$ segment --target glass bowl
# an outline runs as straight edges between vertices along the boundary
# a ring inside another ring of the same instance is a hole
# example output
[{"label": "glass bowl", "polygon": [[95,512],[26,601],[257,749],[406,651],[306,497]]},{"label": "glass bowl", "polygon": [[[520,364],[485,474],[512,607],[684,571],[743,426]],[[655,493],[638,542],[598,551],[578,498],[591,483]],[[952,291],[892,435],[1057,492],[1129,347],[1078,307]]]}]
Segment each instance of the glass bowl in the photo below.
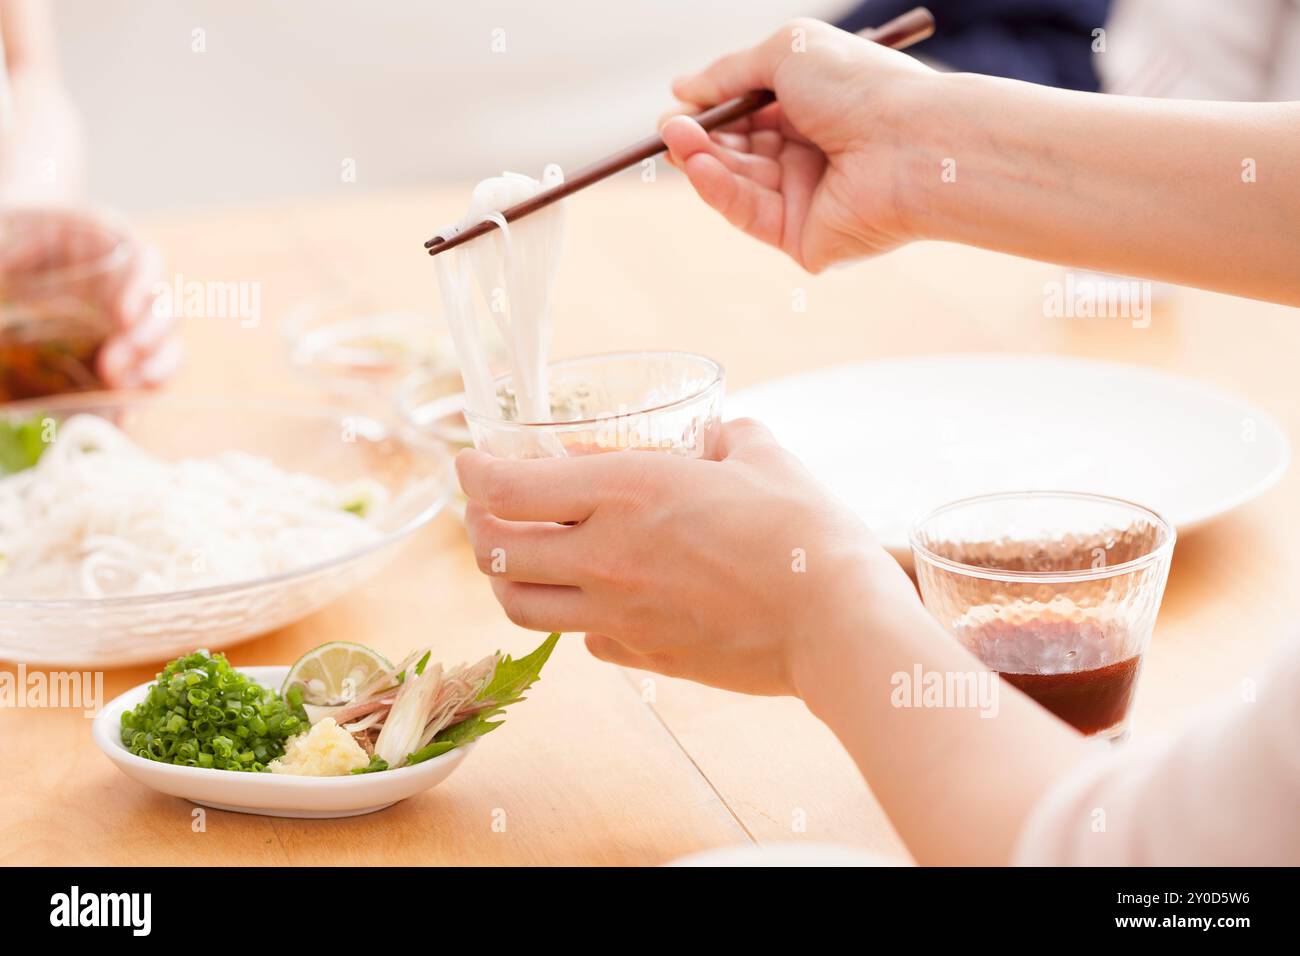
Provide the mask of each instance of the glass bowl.
[{"label": "glass bowl", "polygon": [[413,310],[380,308],[360,298],[335,300],[301,302],[289,310],[280,321],[280,331],[287,347],[290,364],[310,381],[334,392],[346,395],[357,391],[392,388],[397,382],[419,369],[451,361],[450,345],[437,317]]},{"label": "glass bowl", "polygon": [[465,410],[464,415],[474,447],[500,457],[532,457],[578,455],[619,450],[653,450],[690,457],[712,457],[716,448],[725,382],[723,367],[712,359],[687,352],[659,351],[615,353],[579,357],[549,364],[551,422],[520,421],[509,373],[494,380],[500,411],[492,417]]},{"label": "glass bowl", "polygon": [[107,418],[146,451],[168,460],[213,456],[231,449],[266,458],[285,471],[306,473],[341,484],[368,478],[385,486],[390,500],[376,519],[379,537],[347,552],[323,558],[308,557],[301,566],[269,576],[155,594],[100,598],[36,599],[0,595],[0,659],[52,665],[111,667],[164,660],[200,647],[216,650],[292,623],[324,606],[376,573],[395,555],[395,544],[431,520],[445,504],[451,487],[450,458],[444,451],[413,442],[386,424],[337,410],[248,401],[171,399],[162,396],[91,393],[9,404],[0,409],[0,417],[15,420],[45,414],[57,421],[84,412]]}]

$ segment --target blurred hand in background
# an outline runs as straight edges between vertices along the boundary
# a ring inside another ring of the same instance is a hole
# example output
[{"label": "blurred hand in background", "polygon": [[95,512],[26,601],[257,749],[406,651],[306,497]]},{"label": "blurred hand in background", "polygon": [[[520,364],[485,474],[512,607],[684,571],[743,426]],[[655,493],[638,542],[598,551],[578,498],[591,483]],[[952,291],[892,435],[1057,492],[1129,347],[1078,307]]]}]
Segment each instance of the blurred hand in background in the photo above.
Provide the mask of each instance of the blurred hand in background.
[{"label": "blurred hand in background", "polygon": [[5,307],[0,319],[0,353],[5,361],[3,399],[99,385],[130,388],[160,383],[178,367],[182,355],[172,316],[155,308],[161,265],[156,250],[136,237],[125,223],[81,205],[84,167],[78,117],[60,81],[48,5],[42,0],[0,0],[0,35],[3,39],[0,79],[0,202],[5,210],[0,221],[0,284]]},{"label": "blurred hand in background", "polygon": [[84,183],[84,171],[80,125],[75,108],[67,96],[60,77],[49,10],[45,0],[0,0],[0,32],[4,69],[0,73],[0,201],[7,205],[73,201],[80,197]]},{"label": "blurred hand in background", "polygon": [[83,208],[50,206],[13,208],[0,214],[0,289],[4,292],[0,313],[0,356],[5,386],[0,398],[21,398],[104,385],[111,388],[156,385],[176,371],[183,355],[172,314],[157,307],[162,265],[156,249],[138,240],[126,224],[109,215]]}]

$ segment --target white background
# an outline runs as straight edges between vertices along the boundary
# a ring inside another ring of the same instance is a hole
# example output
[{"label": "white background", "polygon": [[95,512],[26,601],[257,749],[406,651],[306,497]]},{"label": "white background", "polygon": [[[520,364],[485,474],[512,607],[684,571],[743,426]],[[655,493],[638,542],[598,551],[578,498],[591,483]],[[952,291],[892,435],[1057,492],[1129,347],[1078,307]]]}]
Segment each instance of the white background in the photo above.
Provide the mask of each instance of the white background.
[{"label": "white background", "polygon": [[[86,125],[92,198],[133,212],[338,191],[343,158],[356,159],[358,183],[348,189],[384,188],[446,180],[475,180],[507,168],[538,174],[548,160],[571,170],[652,131],[658,115],[671,105],[670,78],[760,38],[797,13],[833,17],[853,2],[774,0],[594,0],[463,2],[444,0],[171,0],[58,0],[55,10],[65,73]],[[191,30],[206,30],[206,53],[191,52]],[[505,29],[506,53],[491,52],[492,29]]]}]

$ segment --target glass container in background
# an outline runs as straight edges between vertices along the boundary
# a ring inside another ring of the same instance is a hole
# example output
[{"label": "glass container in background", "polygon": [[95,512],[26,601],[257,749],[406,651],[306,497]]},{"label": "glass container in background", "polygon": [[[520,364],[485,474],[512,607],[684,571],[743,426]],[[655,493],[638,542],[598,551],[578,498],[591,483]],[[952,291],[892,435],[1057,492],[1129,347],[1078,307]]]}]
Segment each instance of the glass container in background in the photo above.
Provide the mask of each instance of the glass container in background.
[{"label": "glass container in background", "polygon": [[448,447],[454,453],[474,446],[464,414],[465,404],[462,379],[459,371],[453,367],[417,373],[402,383],[396,392],[396,403],[400,419],[422,439],[437,442]]},{"label": "glass container in background", "polygon": [[1151,510],[1120,499],[1081,493],[1042,491],[984,495],[947,504],[921,519],[912,530],[911,542],[921,593],[926,607],[952,635],[1001,677],[1083,733],[1119,740],[1127,736],[1136,687],[1164,591],[1176,535],[1173,526]]},{"label": "glass container in background", "polygon": [[391,395],[400,382],[416,372],[455,364],[443,326],[438,317],[414,310],[382,309],[363,299],[342,298],[335,300],[302,302],[284,315],[280,324],[292,367],[311,383],[340,398],[352,399]]},{"label": "glass container in background", "polygon": [[[473,447],[464,413],[465,403],[462,378],[458,369],[453,367],[418,372],[410,376],[396,389],[395,400],[399,419],[406,427],[408,441],[425,446],[432,445],[446,449],[453,457],[462,449]],[[463,516],[467,499],[457,484],[449,507],[456,513]]]},{"label": "glass container in background", "polygon": [[137,252],[129,239],[104,225],[88,222],[57,210],[15,209],[0,214],[0,402],[98,389],[102,387],[96,368],[99,353],[115,322],[110,307]]}]

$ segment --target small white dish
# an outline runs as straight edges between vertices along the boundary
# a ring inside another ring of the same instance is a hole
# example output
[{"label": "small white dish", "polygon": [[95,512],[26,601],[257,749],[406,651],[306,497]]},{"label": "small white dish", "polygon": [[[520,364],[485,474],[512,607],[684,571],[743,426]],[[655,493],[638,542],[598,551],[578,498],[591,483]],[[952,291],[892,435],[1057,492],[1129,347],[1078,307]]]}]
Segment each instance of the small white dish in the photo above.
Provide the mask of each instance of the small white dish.
[{"label": "small white dish", "polygon": [[[106,705],[93,722],[92,733],[97,746],[127,776],[157,791],[215,809],[271,816],[302,818],[330,818],[356,816],[377,811],[440,784],[459,766],[474,743],[413,766],[373,773],[334,777],[313,777],[188,767],[148,760],[130,753],[120,742],[120,714],[141,702],[153,680],[123,693]],[[240,667],[240,671],[263,685],[279,689],[288,671],[287,667]]]}]

